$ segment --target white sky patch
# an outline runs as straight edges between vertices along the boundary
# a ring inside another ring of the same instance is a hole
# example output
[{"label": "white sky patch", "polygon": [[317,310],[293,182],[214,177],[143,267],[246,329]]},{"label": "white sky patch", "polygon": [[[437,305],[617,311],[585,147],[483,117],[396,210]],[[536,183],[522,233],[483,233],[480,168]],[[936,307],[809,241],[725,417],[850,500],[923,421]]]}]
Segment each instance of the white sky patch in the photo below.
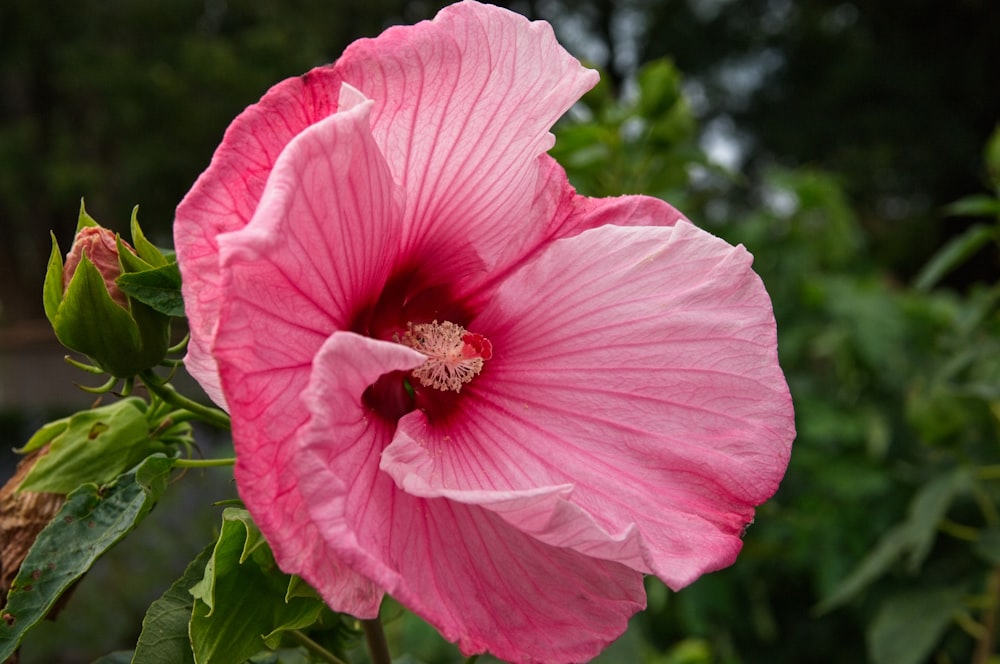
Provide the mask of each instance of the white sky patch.
[{"label": "white sky patch", "polygon": [[776,49],[763,49],[759,51],[728,60],[720,65],[715,71],[713,75],[729,97],[731,106],[740,108],[745,106],[756,91],[767,84],[768,79],[776,73],[784,65],[784,56]]},{"label": "white sky patch", "polygon": [[558,35],[561,41],[564,40],[568,49],[573,55],[582,60],[603,68],[608,66],[610,57],[609,50],[600,38],[592,34],[586,18],[578,12],[566,10],[558,0],[541,0],[536,7],[540,17],[558,27]]},{"label": "white sky patch", "polygon": [[716,18],[723,10],[727,5],[732,4],[736,0],[692,0],[688,3],[693,13],[702,22],[708,22]]},{"label": "white sky patch", "polygon": [[704,126],[700,140],[701,147],[711,161],[729,170],[737,171],[741,169],[751,144],[751,138],[746,134],[738,130],[731,118],[727,116],[722,116],[709,122]]},{"label": "white sky patch", "polygon": [[765,186],[762,192],[763,201],[768,210],[776,217],[786,219],[790,217],[798,210],[800,202],[798,198],[793,192],[783,188],[772,186]]}]

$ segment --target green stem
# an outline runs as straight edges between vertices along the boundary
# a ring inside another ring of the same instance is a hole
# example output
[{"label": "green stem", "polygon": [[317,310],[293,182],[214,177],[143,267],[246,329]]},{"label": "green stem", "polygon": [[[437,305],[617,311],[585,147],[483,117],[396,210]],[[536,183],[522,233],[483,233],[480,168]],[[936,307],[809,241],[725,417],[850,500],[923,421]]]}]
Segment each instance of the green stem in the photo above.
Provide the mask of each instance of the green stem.
[{"label": "green stem", "polygon": [[332,664],[348,664],[344,661],[333,653],[323,647],[300,630],[290,630],[289,634],[310,652],[323,660]]},{"label": "green stem", "polygon": [[177,459],[174,464],[175,467],[188,468],[196,468],[217,467],[232,466],[235,462],[235,458],[223,458],[219,459]]},{"label": "green stem", "polygon": [[976,664],[987,664],[990,660],[994,651],[994,641],[1000,607],[1000,567],[995,567],[990,574],[987,581],[987,592],[992,600],[984,612],[982,618],[983,632],[977,642],[972,662]]},{"label": "green stem", "polygon": [[174,387],[168,383],[162,382],[152,371],[148,370],[141,373],[140,376],[149,391],[174,407],[181,408],[189,411],[203,421],[224,430],[229,430],[231,426],[229,416],[221,410],[198,403],[178,393]]},{"label": "green stem", "polygon": [[473,664],[479,659],[480,655],[476,654],[477,655],[472,655],[468,657],[465,661],[465,664]]},{"label": "green stem", "polygon": [[383,628],[380,619],[361,620],[362,625],[364,630],[372,664],[390,664],[392,662]]}]

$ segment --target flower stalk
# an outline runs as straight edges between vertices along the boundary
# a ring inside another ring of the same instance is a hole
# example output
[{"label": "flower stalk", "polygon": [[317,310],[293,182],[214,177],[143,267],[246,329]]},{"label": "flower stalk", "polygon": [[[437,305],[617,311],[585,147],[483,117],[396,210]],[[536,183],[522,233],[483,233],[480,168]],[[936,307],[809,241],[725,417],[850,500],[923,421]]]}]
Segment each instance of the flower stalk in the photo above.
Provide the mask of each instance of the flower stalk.
[{"label": "flower stalk", "polygon": [[301,645],[307,649],[308,651],[322,660],[331,664],[348,664],[346,662],[322,646],[300,630],[290,630],[289,634]]},{"label": "flower stalk", "polygon": [[170,383],[164,382],[149,369],[140,373],[140,377],[150,392],[174,407],[184,409],[190,412],[199,419],[220,429],[229,430],[231,425],[229,416],[221,410],[201,404],[180,394]]},{"label": "flower stalk", "polygon": [[230,458],[208,459],[177,459],[174,464],[175,467],[184,468],[196,468],[219,467],[231,466],[235,464],[235,457]]},{"label": "flower stalk", "polygon": [[391,664],[392,661],[381,620],[378,618],[361,621],[370,655],[372,664]]}]

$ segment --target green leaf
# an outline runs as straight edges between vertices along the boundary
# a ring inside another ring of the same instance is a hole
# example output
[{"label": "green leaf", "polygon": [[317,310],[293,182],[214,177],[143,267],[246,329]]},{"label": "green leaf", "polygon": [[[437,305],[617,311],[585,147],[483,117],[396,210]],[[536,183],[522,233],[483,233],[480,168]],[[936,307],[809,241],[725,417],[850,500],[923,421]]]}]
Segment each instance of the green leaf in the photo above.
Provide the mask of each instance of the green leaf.
[{"label": "green leaf", "polygon": [[938,533],[938,525],[945,516],[956,496],[970,490],[973,484],[972,474],[965,468],[957,468],[939,475],[923,485],[915,495],[909,507],[907,525],[910,539],[909,564],[910,571],[917,572],[930,550]]},{"label": "green leaf", "polygon": [[682,101],[681,90],[681,77],[673,63],[667,60],[658,60],[642,67],[637,76],[640,92],[637,109],[642,116],[655,121],[660,120],[672,109],[674,105]]},{"label": "green leaf", "polygon": [[136,664],[195,664],[188,629],[194,603],[190,590],[202,577],[214,547],[210,544],[188,566],[181,577],[158,599],[151,604],[142,623],[142,628],[131,663]]},{"label": "green leaf", "polygon": [[223,514],[223,526],[211,558],[206,565],[203,579],[190,589],[195,601],[189,631],[196,663],[239,664],[265,647],[276,647],[282,631],[307,627],[317,620],[325,605],[316,598],[297,596],[286,600],[291,582],[290,577],[280,572],[270,551],[246,510],[228,507]]},{"label": "green leaf", "polygon": [[872,582],[890,570],[903,556],[908,554],[908,566],[911,572],[917,572],[931,549],[937,534],[937,526],[958,494],[968,490],[972,485],[972,476],[966,468],[957,468],[938,475],[922,486],[913,497],[909,506],[907,519],[888,530],[852,572],[826,597],[817,606],[816,611],[821,614],[851,600]]},{"label": "green leaf", "polygon": [[844,604],[852,599],[873,581],[889,570],[897,561],[910,544],[910,534],[906,523],[901,523],[884,533],[874,548],[869,551],[855,569],[824,598],[816,607],[817,614],[822,614]]},{"label": "green leaf", "polygon": [[951,240],[933,256],[916,277],[914,287],[921,291],[928,291],[936,285],[943,277],[966,261],[974,254],[992,241],[996,235],[996,231],[989,225],[977,225]]},{"label": "green leaf", "polygon": [[132,238],[132,243],[138,255],[145,261],[154,267],[161,267],[167,265],[168,261],[161,251],[147,239],[142,231],[137,218],[138,210],[138,206],[134,206],[130,223],[130,227]]},{"label": "green leaf", "polygon": [[[39,458],[20,486],[18,490],[61,493],[68,493],[85,483],[105,484],[152,454],[169,452],[168,446],[150,437],[144,402],[137,398],[129,398],[99,408],[79,412],[70,417],[64,430],[53,437],[49,451]],[[47,428],[44,428],[29,441],[29,446]]]},{"label": "green leaf", "polygon": [[128,664],[132,661],[133,653],[132,651],[116,651],[105,655],[93,661],[91,664]]},{"label": "green leaf", "polygon": [[984,151],[984,159],[987,171],[993,186],[1000,193],[1000,125],[998,125],[988,140],[987,144]]},{"label": "green leaf", "polygon": [[985,216],[995,216],[1000,214],[1000,200],[988,195],[982,194],[965,197],[946,206],[944,212],[954,216],[978,217]]},{"label": "green leaf", "polygon": [[54,326],[58,309],[63,297],[64,291],[63,276],[64,262],[54,233],[50,233],[52,241],[52,247],[43,286],[43,304],[46,317]]},{"label": "green leaf", "polygon": [[931,660],[930,654],[950,624],[954,615],[962,606],[962,593],[953,589],[937,589],[910,592],[892,597],[883,602],[868,631],[868,647],[873,664],[917,664]]},{"label": "green leaf", "polygon": [[980,535],[973,548],[974,552],[984,560],[995,566],[1000,566],[1000,526],[995,525],[983,530]]},{"label": "green leaf", "polygon": [[157,311],[168,316],[180,317],[184,316],[184,305],[181,292],[181,277],[177,263],[170,263],[163,266],[142,271],[123,273],[116,281],[121,290],[132,298],[145,304]]},{"label": "green leaf", "polygon": [[0,623],[0,661],[5,661],[15,650],[26,632],[47,614],[62,594],[90,568],[94,561],[132,530],[152,508],[166,486],[167,478],[174,463],[174,459],[158,456],[147,459],[133,471],[119,477],[112,485],[102,488],[92,484],[84,485],[69,495],[66,502],[50,523],[38,535],[8,593],[6,606],[2,610],[3,619]]},{"label": "green leaf", "polygon": [[276,651],[263,651],[254,655],[247,660],[247,664],[316,664],[317,660],[312,658],[303,648],[284,648]]}]

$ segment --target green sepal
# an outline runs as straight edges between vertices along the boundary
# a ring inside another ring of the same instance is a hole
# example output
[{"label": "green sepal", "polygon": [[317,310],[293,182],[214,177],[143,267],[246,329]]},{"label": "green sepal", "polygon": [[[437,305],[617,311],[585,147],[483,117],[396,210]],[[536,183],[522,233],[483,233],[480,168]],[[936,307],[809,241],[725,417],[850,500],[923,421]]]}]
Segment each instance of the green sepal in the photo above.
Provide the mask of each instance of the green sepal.
[{"label": "green sepal", "polygon": [[276,647],[283,631],[305,628],[315,623],[325,606],[318,598],[297,595],[286,601],[291,579],[279,570],[265,541],[246,510],[228,507],[224,512],[222,529],[202,579],[190,591],[195,599],[189,630],[196,664],[239,664],[266,647]]},{"label": "green sepal", "polygon": [[133,272],[140,272],[152,269],[153,265],[134,253],[131,249],[122,239],[120,235],[116,235],[116,241],[119,257],[119,263],[122,274]]},{"label": "green sepal", "polygon": [[68,428],[71,418],[66,417],[48,423],[43,426],[31,436],[25,445],[14,450],[17,454],[26,454],[42,447],[56,438]]},{"label": "green sepal", "polygon": [[169,263],[165,265],[143,271],[125,272],[115,281],[120,289],[134,301],[142,302],[163,315],[175,317],[184,317],[184,305],[181,289],[181,277],[177,263]]},{"label": "green sepal", "polygon": [[87,571],[95,561],[136,526],[152,508],[165,488],[174,460],[159,455],[147,459],[129,473],[119,476],[113,484],[102,488],[95,484],[83,485],[69,495],[66,502],[53,519],[38,535],[10,588],[0,622],[0,661],[5,661],[17,648],[25,633],[48,613],[61,595]]},{"label": "green sepal", "polygon": [[167,354],[170,343],[170,317],[139,301],[130,299],[132,317],[137,324],[142,342],[142,346],[136,356],[138,363],[142,365],[139,371],[159,364]]},{"label": "green sepal", "polygon": [[100,224],[86,212],[85,206],[83,197],[81,198],[80,211],[79,210],[78,223],[76,229],[77,234],[83,229],[87,227],[100,227]]},{"label": "green sepal", "polygon": [[59,306],[63,299],[64,286],[63,281],[63,274],[64,264],[61,251],[54,233],[50,233],[52,245],[43,287],[43,304],[45,313],[50,323],[54,325]]},{"label": "green sepal", "polygon": [[138,211],[138,205],[133,208],[130,224],[130,230],[132,238],[132,243],[139,257],[148,263],[153,267],[162,267],[168,264],[168,260],[160,250],[148,240],[142,231],[137,217]]},{"label": "green sepal", "polygon": [[142,627],[131,664],[194,664],[194,657],[188,633],[188,628],[195,601],[189,590],[202,578],[215,546],[209,545],[188,565],[183,574],[162,596],[151,604],[142,622]]},{"label": "green sepal", "polygon": [[102,276],[90,260],[84,254],[71,280],[56,313],[53,325],[57,338],[67,347],[88,356],[103,369],[114,376],[123,377],[131,376],[157,363],[162,355],[147,363],[139,352],[141,348],[140,332],[137,323],[129,312],[112,300]]},{"label": "green sepal", "polygon": [[103,407],[79,412],[71,416],[64,430],[52,438],[50,450],[38,459],[19,487],[19,491],[35,491],[67,494],[86,482],[102,484],[110,481],[145,458],[157,453],[169,453],[170,446],[150,437],[145,402],[137,398],[128,398]]}]

